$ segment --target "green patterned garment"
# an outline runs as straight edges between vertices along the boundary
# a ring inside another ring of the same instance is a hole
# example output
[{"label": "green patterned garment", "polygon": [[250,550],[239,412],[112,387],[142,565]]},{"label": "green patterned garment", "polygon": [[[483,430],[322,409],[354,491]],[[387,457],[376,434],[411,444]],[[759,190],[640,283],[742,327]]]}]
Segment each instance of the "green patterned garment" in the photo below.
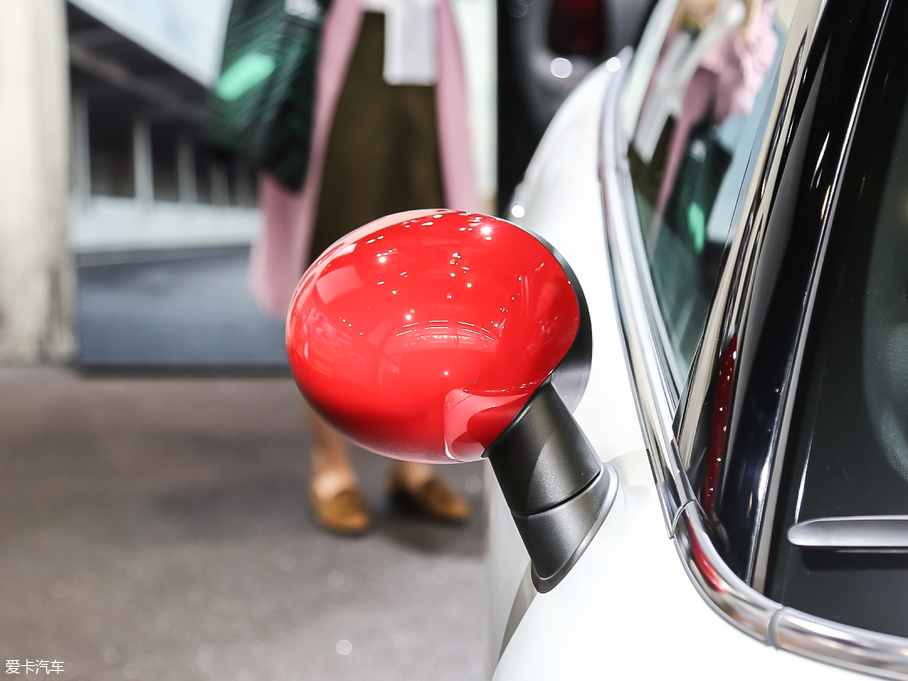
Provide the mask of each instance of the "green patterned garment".
[{"label": "green patterned garment", "polygon": [[209,94],[209,142],[213,147],[241,155],[268,171],[289,188],[299,190],[305,177],[310,153],[316,67],[321,28],[330,0],[234,0],[229,18],[220,78]]}]

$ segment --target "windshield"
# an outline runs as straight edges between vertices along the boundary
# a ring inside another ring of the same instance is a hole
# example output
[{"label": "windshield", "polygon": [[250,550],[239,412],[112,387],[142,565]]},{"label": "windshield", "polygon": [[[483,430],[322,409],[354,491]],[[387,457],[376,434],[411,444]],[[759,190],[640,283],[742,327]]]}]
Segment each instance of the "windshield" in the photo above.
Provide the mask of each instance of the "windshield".
[{"label": "windshield", "polygon": [[908,114],[908,58],[902,37],[908,25],[908,11],[898,2],[893,7],[862,108],[832,225],[808,336],[782,478],[767,580],[767,595],[780,602],[829,619],[877,631],[908,636],[908,554],[864,547],[847,551],[793,546],[787,532],[794,524],[821,518],[908,514]]},{"label": "windshield", "polygon": [[653,16],[667,24],[660,51],[640,47],[642,60],[654,63],[645,91],[632,81],[628,89],[629,99],[643,97],[628,153],[628,159],[640,228],[675,379],[680,383],[687,377],[704,325],[738,198],[747,171],[750,152],[760,130],[760,121],[784,40],[792,0],[726,0],[715,3],[681,0],[671,15],[662,4]]}]

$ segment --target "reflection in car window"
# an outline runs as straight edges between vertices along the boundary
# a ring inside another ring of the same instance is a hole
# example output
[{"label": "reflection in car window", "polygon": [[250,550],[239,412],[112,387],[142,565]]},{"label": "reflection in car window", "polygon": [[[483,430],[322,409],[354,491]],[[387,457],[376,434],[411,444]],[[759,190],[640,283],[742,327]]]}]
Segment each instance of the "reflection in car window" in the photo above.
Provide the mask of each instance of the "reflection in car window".
[{"label": "reflection in car window", "polygon": [[628,153],[628,158],[643,241],[677,379],[686,377],[702,331],[736,204],[783,43],[784,29],[773,0],[682,0],[677,5],[650,78]]},{"label": "reflection in car window", "polygon": [[908,26],[908,7],[898,3],[890,16],[867,96],[873,104],[864,104],[841,185],[808,336],[782,475],[767,578],[767,594],[777,601],[832,620],[877,631],[908,637],[908,554],[801,549],[788,542],[787,531],[793,524],[820,518],[908,514],[908,53],[903,37]]}]

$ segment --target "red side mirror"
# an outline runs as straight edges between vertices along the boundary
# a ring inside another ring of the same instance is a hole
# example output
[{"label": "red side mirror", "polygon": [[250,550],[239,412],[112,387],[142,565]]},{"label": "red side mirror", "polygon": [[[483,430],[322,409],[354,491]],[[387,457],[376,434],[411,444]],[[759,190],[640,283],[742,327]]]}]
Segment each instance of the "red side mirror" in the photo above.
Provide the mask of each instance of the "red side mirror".
[{"label": "red side mirror", "polygon": [[591,348],[589,318],[581,291],[565,262],[544,242],[514,225],[490,216],[447,210],[400,213],[370,223],[334,244],[305,273],[294,295],[287,322],[287,344],[291,367],[299,389],[326,420],[360,445],[393,458],[438,463],[490,459],[536,567],[546,565],[544,573],[537,571],[537,586],[554,586],[576,559],[578,530],[584,539],[605,518],[602,503],[584,522],[570,521],[571,546],[558,546],[553,555],[549,540],[532,549],[524,526],[538,513],[551,518],[553,509],[585,494],[584,508],[590,507],[590,489],[601,503],[615,495],[611,467],[603,469],[564,404],[575,406],[586,383]]}]

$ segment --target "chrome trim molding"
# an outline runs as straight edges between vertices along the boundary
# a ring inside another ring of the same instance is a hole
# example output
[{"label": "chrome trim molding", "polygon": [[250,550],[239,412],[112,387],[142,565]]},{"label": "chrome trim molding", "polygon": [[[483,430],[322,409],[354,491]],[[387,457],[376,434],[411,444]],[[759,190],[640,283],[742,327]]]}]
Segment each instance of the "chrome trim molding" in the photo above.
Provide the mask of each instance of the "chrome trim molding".
[{"label": "chrome trim molding", "polygon": [[855,516],[818,518],[798,523],[788,529],[787,539],[794,545],[805,548],[861,552],[908,551],[908,515],[878,516]]},{"label": "chrome trim molding", "polygon": [[618,99],[632,52],[629,47],[618,54],[622,67],[609,84],[603,109],[600,165],[610,262],[613,275],[616,307],[620,311],[628,368],[636,393],[638,414],[645,441],[649,444],[648,453],[656,481],[665,521],[671,537],[671,524],[682,504],[678,491],[683,488],[686,475],[681,467],[673,470],[663,463],[669,461],[669,454],[659,449],[673,442],[672,427],[672,403],[669,390],[663,382],[651,385],[650,381],[664,375],[662,371],[647,371],[649,367],[661,367],[649,321],[630,316],[627,311],[631,309],[645,315],[644,294],[636,264],[636,253],[624,210],[619,210],[629,185],[625,149],[619,149],[618,142],[621,134],[617,115]]},{"label": "chrome trim molding", "polygon": [[704,517],[698,505],[691,505],[685,512],[675,537],[677,548],[688,575],[714,610],[741,630],[758,639],[770,644],[766,634],[773,615],[781,606],[751,588],[732,572],[719,555],[707,532]]},{"label": "chrome trim molding", "polygon": [[[908,680],[908,639],[874,632],[816,617],[785,606],[767,598],[736,575],[721,557],[712,540],[709,523],[691,487],[674,434],[673,417],[679,406],[674,385],[668,387],[664,359],[659,357],[658,331],[652,318],[652,291],[645,262],[641,264],[634,235],[639,233],[630,227],[636,217],[626,160],[627,145],[620,119],[619,97],[626,79],[631,52],[628,48],[619,55],[622,67],[610,83],[603,111],[600,165],[608,248],[617,306],[620,314],[627,362],[637,402],[637,409],[669,536],[673,539],[686,572],[703,599],[720,616],[741,631],[770,646],[825,663],[886,678]],[[788,37],[795,53],[787,58],[800,60],[804,46],[809,44],[825,5],[825,0],[806,0],[799,5],[797,26]],[[730,251],[752,262],[755,252],[745,241],[760,237],[745,225],[737,233]],[[758,169],[774,157],[779,145],[765,139],[756,160]],[[748,204],[755,194],[766,190],[766,177],[758,171],[747,191]],[[741,298],[723,300],[722,318],[740,315]],[[777,101],[772,115],[788,117],[787,106]],[[734,286],[729,280],[718,284],[725,293]],[[730,304],[735,310],[723,309]]]},{"label": "chrome trim molding", "polygon": [[908,639],[869,631],[832,622],[787,607],[781,609],[778,615],[776,648],[791,651],[822,662],[829,662],[848,669],[893,679],[905,679],[908,675],[905,664],[908,657]]}]

